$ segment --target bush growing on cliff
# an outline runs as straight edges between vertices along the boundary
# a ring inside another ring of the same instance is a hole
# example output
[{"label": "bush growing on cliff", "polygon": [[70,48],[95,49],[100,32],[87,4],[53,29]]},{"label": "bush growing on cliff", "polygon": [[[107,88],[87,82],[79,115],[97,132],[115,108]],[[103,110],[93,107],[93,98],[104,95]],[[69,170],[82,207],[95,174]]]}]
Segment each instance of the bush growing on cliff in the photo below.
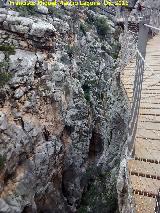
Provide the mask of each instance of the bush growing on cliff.
[{"label": "bush growing on cliff", "polygon": [[1,0],[0,3],[0,7],[3,7],[4,5],[3,1]]},{"label": "bush growing on cliff", "polygon": [[2,51],[6,53],[8,53],[8,55],[14,55],[15,53],[15,47],[10,45],[4,44],[6,45],[0,45],[0,51]]},{"label": "bush growing on cliff", "polygon": [[102,37],[105,38],[108,33],[110,29],[106,19],[103,17],[99,17],[101,18],[97,18],[96,22],[95,20],[95,25],[97,29],[97,33]]},{"label": "bush growing on cliff", "polygon": [[14,55],[15,53],[15,47],[8,44],[2,44],[4,45],[0,45],[0,51],[1,51],[5,54],[5,58],[3,62],[0,63],[0,88],[2,88],[11,78],[11,74],[5,70],[8,70],[9,62],[9,57],[10,55]]},{"label": "bush growing on cliff", "polygon": [[88,32],[91,28],[91,26],[87,23],[80,23],[80,30],[86,37],[86,32]]},{"label": "bush growing on cliff", "polygon": [[53,7],[49,6],[51,7],[48,7],[48,12],[52,17],[56,17],[60,19],[63,19],[64,17],[64,15],[69,15],[68,12],[69,11],[63,10],[61,9],[63,8],[58,8],[51,6]]},{"label": "bush growing on cliff", "polygon": [[[95,179],[91,181],[89,181],[86,192],[84,192],[80,205],[77,212],[80,213],[87,213],[89,209],[89,212],[99,212],[103,213],[110,212],[117,212],[118,205],[117,200],[116,183],[116,179],[113,178],[110,172],[106,172],[105,174],[97,173]],[[91,177],[93,177],[93,173],[92,176],[90,173]]]},{"label": "bush growing on cliff", "polygon": [[119,54],[119,52],[121,48],[121,47],[120,43],[116,42],[118,43],[112,45],[112,55],[110,55],[114,58],[112,59],[117,59]]},{"label": "bush growing on cliff", "polygon": [[96,27],[98,35],[102,38],[104,39],[109,32],[110,32],[110,28],[108,22],[107,24],[107,19],[104,17],[96,17],[91,13],[87,13],[87,17],[86,22],[90,25],[94,25]]},{"label": "bush growing on cliff", "polygon": [[84,86],[83,84],[82,88],[84,92],[84,96],[87,102],[90,102],[90,86],[86,83],[84,83]]},{"label": "bush growing on cliff", "polygon": [[88,24],[93,25],[95,21],[95,19],[93,15],[94,14],[88,13],[87,12],[87,17],[86,21]]},{"label": "bush growing on cliff", "polygon": [[80,25],[80,29],[85,36],[86,34],[87,28],[85,24],[81,23]]},{"label": "bush growing on cliff", "polygon": [[23,16],[27,17],[29,15],[38,16],[39,15],[36,8],[38,7],[35,6],[18,6],[14,8],[15,10],[15,11],[19,12],[20,15]]},{"label": "bush growing on cliff", "polygon": [[8,82],[11,78],[11,74],[7,72],[1,72],[0,75],[0,88],[2,88],[7,82],[8,84]]},{"label": "bush growing on cliff", "polygon": [[70,59],[71,58],[75,55],[74,54],[78,53],[78,47],[74,45],[67,45],[66,47],[66,51]]}]

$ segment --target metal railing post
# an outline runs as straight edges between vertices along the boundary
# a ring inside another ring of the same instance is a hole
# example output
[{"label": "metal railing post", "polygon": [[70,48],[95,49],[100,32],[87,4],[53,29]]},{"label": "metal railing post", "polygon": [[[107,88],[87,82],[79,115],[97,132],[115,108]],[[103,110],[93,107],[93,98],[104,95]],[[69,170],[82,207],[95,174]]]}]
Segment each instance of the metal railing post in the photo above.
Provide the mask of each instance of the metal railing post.
[{"label": "metal railing post", "polygon": [[143,17],[141,20],[140,18],[139,24],[139,28],[138,43],[138,49],[141,54],[143,57],[144,59],[145,57],[146,51],[146,47],[148,39],[148,34],[149,30],[148,27],[144,26],[144,24],[149,24],[150,20],[150,16],[147,16]]},{"label": "metal railing post", "polygon": [[[136,66],[134,82],[133,95],[132,100],[131,115],[129,125],[128,147],[128,155],[131,156],[134,154],[134,144],[137,128],[138,118],[140,105],[142,86],[143,78],[144,66],[144,62],[138,53],[137,52],[136,62]],[[144,24],[148,24],[150,20],[149,21],[149,16],[147,16],[142,18],[139,23],[139,29],[138,46],[138,50],[143,58],[145,58],[146,53],[146,49],[148,38],[148,34],[149,30],[148,27],[144,26]]]}]

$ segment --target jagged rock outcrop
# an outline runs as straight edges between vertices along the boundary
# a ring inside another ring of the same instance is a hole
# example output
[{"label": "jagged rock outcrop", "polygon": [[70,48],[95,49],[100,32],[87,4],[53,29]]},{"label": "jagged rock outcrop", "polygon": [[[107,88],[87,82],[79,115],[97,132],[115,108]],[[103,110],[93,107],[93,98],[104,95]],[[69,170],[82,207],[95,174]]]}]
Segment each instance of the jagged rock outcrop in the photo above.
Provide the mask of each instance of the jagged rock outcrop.
[{"label": "jagged rock outcrop", "polygon": [[[126,138],[126,131],[127,119],[125,103],[118,73],[116,75],[116,60],[119,50],[119,44],[115,34],[115,25],[111,20],[95,11],[84,9],[71,8],[67,10],[62,8],[57,9],[57,17],[53,14],[23,17],[21,13],[2,8],[0,16],[0,63],[1,67],[0,100],[0,212],[8,213],[33,212],[74,212],[78,211],[95,212],[115,212],[117,208],[116,191],[116,178],[118,173],[121,151]],[[94,200],[94,205],[90,200]]]}]

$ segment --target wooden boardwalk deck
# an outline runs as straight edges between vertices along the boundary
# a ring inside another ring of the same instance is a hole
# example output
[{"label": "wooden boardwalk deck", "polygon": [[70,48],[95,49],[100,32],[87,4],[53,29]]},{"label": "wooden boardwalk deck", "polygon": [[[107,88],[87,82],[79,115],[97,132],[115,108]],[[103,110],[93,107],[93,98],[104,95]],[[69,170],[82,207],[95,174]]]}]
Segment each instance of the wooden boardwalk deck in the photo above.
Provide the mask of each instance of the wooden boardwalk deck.
[{"label": "wooden boardwalk deck", "polygon": [[[128,160],[128,164],[129,176],[133,191],[133,195],[136,207],[136,212],[143,213],[155,213],[154,209],[156,204],[155,200],[155,196],[156,196],[160,187],[160,35],[157,35],[148,42],[147,46],[146,57],[145,59],[146,63],[151,69],[146,66],[145,67],[140,108],[138,120],[138,124],[135,141],[135,154],[134,159]],[[132,61],[125,69],[121,77],[129,99],[130,104],[132,105],[133,85],[134,81],[135,65],[136,61]]]}]

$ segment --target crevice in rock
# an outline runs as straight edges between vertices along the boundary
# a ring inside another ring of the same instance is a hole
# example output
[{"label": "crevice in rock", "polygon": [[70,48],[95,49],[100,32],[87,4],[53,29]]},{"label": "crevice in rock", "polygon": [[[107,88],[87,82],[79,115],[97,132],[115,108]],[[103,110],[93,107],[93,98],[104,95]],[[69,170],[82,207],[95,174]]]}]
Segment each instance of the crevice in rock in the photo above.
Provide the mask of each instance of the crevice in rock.
[{"label": "crevice in rock", "polygon": [[6,97],[6,95],[4,91],[0,91],[0,107],[3,107],[5,103]]},{"label": "crevice in rock", "polygon": [[[70,200],[70,199],[72,196],[70,192],[70,185],[76,177],[77,175],[73,165],[70,165],[69,168],[65,169],[62,174],[62,193],[63,195],[67,200],[68,205],[72,205],[71,201]],[[73,191],[72,193],[74,193]]]},{"label": "crevice in rock", "polygon": [[104,147],[104,143],[102,139],[100,134],[93,130],[92,135],[89,146],[89,151],[88,156],[89,160],[93,161],[97,159],[103,152]]},{"label": "crevice in rock", "polygon": [[35,213],[32,211],[32,207],[30,206],[25,206],[22,212],[23,213]]}]

